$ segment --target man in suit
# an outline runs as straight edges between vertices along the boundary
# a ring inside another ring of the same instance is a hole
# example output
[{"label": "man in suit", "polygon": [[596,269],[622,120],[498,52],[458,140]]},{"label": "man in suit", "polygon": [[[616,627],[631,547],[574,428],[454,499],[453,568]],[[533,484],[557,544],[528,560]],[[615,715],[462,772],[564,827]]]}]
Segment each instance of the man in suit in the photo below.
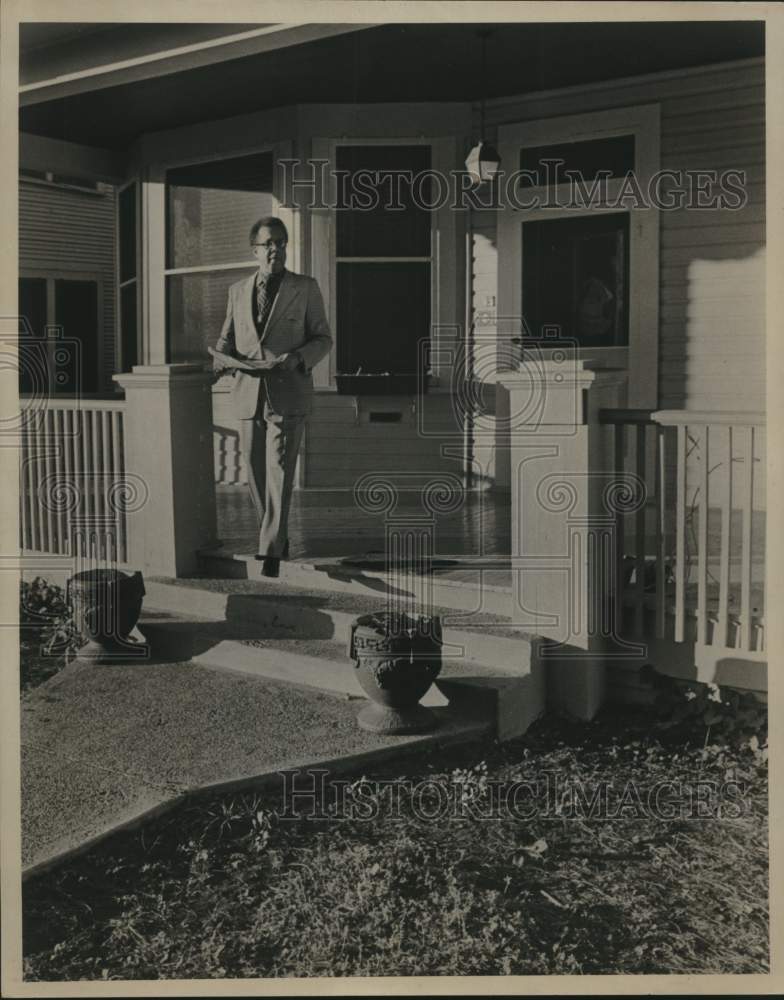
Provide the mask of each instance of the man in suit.
[{"label": "man in suit", "polygon": [[[240,428],[240,445],[246,466],[250,493],[260,524],[258,555],[264,576],[278,576],[280,559],[288,553],[288,518],[297,455],[305,423],[311,409],[313,389],[311,368],[330,351],[332,340],[320,290],[314,279],[285,270],[288,235],[283,221],[269,215],[257,221],[250,230],[250,245],[259,265],[256,273],[230,286],[226,317],[215,349],[240,359],[277,360],[275,367],[255,374],[235,370],[232,403]],[[215,358],[213,367],[219,375],[227,369]]]}]

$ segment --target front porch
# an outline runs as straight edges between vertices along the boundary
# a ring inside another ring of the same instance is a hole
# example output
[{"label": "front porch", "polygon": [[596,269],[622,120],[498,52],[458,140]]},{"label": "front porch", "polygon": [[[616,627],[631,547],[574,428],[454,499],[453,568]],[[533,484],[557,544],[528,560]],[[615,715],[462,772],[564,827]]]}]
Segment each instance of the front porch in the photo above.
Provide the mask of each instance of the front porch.
[{"label": "front porch", "polygon": [[[647,663],[670,676],[740,687],[764,695],[767,689],[765,566],[766,516],[758,501],[764,487],[765,431],[763,414],[694,414],[662,414],[659,425],[647,414],[607,409],[600,416],[612,434],[616,468],[611,490],[643,490],[638,503],[630,496],[612,514],[614,564],[603,601],[615,606],[603,610],[613,637],[605,652],[615,686],[610,689],[609,698],[638,700],[646,694],[636,678]],[[331,589],[337,581],[357,597],[386,591],[390,601],[403,585],[402,601],[414,606],[426,599],[453,610],[454,619],[470,625],[471,614],[499,614],[524,633],[535,632],[523,594],[531,586],[546,586],[547,571],[540,584],[524,547],[520,548],[520,522],[528,518],[520,492],[462,490],[450,511],[425,515],[428,537],[425,554],[410,552],[407,561],[393,541],[396,527],[384,513],[368,512],[350,491],[301,491],[295,494],[290,525],[292,567],[283,566],[283,580],[295,586]],[[217,486],[218,546],[201,551],[198,570],[203,574],[253,579],[260,575],[254,559],[255,519],[245,487]],[[422,494],[402,494],[396,513],[398,531],[423,523]],[[712,468],[692,453],[702,445],[707,453],[709,439]],[[601,533],[603,516],[594,514],[591,531]],[[579,489],[579,478],[566,472],[563,482]],[[584,592],[589,602],[597,598],[592,584]],[[550,591],[551,608],[565,598]],[[579,562],[572,562],[572,573],[579,575]]]},{"label": "front porch", "polygon": [[[476,26],[431,26],[270,26],[155,58],[153,25],[129,36],[108,29],[93,55],[105,60],[62,84],[45,73],[65,52],[50,38],[48,60],[31,55],[22,88],[22,302],[33,317],[24,347],[43,354],[43,382],[22,384],[20,545],[26,563],[68,570],[84,559],[141,569],[151,578],[236,580],[255,577],[255,527],[226,386],[213,385],[203,366],[225,313],[226,287],[254,267],[245,244],[248,221],[276,212],[290,228],[292,269],[316,277],[325,298],[336,349],[314,368],[314,408],[302,450],[290,524],[291,556],[278,586],[431,604],[457,613],[498,616],[527,643],[532,636],[576,655],[558,668],[579,696],[561,702],[589,716],[605,698],[630,694],[617,678],[649,662],[680,677],[765,690],[765,415],[747,407],[764,398],[764,66],[759,36],[728,24],[710,33],[684,25],[676,46],[644,45],[645,37],[673,38],[662,26],[617,25],[625,44],[586,23],[548,65],[519,78],[519,50],[535,36],[545,45],[549,26],[495,26],[498,48],[485,88],[469,73]],[[360,239],[343,231],[335,178],[351,165],[413,169],[461,183],[480,122],[509,172],[564,149],[588,170],[615,169],[598,206],[519,208],[513,188],[479,185],[466,206],[404,204],[409,231],[403,241],[392,225]],[[615,201],[626,169],[651,193],[660,172],[687,178],[670,207]],[[44,331],[63,318],[66,336],[91,363],[72,373],[70,398],[58,390],[57,341]],[[415,389],[384,396],[347,390],[346,377],[388,369]],[[307,66],[290,93],[258,93],[248,82],[274,79],[289,56]],[[713,209],[682,203],[704,172],[714,172]],[[596,60],[571,59],[591,41]],[[547,278],[554,261],[565,268],[557,284]],[[724,188],[719,171],[744,177]],[[334,58],[374,52],[378,61]]]}]

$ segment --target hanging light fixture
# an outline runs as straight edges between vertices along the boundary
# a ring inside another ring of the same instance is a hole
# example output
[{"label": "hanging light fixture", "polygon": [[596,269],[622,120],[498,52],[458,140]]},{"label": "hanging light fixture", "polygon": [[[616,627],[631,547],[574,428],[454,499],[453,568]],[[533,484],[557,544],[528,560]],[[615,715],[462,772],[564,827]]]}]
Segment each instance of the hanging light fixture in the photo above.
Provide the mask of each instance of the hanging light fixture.
[{"label": "hanging light fixture", "polygon": [[465,162],[466,169],[474,185],[494,180],[500,166],[500,157],[497,151],[485,138],[486,63],[486,42],[491,32],[487,28],[476,32],[481,39],[482,52],[480,131],[480,141],[471,149]]}]

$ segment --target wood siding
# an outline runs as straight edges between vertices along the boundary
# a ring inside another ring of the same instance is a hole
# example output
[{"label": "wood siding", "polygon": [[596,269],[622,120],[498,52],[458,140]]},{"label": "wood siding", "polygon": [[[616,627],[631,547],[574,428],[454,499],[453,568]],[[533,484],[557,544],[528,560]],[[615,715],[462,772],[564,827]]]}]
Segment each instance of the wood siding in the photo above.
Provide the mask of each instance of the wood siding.
[{"label": "wood siding", "polygon": [[[498,101],[487,107],[488,137],[493,141],[501,124],[657,102],[661,108],[661,168],[677,170],[733,169],[746,171],[747,204],[739,210],[680,209],[660,212],[659,363],[658,391],[660,408],[735,409],[762,408],[765,394],[764,250],[765,240],[764,140],[765,136],[764,64],[756,60],[690,72]],[[482,314],[493,308],[498,266],[494,212],[472,212],[473,277],[472,282],[472,314],[480,330]]]},{"label": "wood siding", "polygon": [[[407,484],[417,488],[423,484],[422,476],[447,472],[460,477],[462,473],[463,436],[459,418],[453,411],[452,397],[446,393],[426,396],[418,412],[412,408],[413,397],[359,397],[357,409],[353,397],[329,391],[317,392],[314,397],[313,412],[307,425],[300,452],[297,486],[306,488],[351,490],[361,477],[369,473],[385,474],[400,487],[405,488],[408,474],[418,474],[416,482],[410,479]],[[231,407],[230,388],[219,384],[213,389],[215,482],[226,486],[247,483],[247,476],[239,445],[239,426]],[[400,414],[394,422],[372,419],[379,414]]]},{"label": "wood siding", "polygon": [[102,336],[101,390],[113,390],[111,376],[115,370],[115,192],[110,188],[103,193],[83,192],[21,180],[19,190],[19,273],[29,270],[66,276],[69,272],[95,274],[101,283],[99,299],[102,303],[102,314],[99,318]]},{"label": "wood siding", "polygon": [[[305,461],[302,484],[307,488],[351,488],[366,473],[381,473],[401,487],[420,488],[424,478],[444,472],[462,476],[462,432],[459,420],[453,412],[451,394],[432,394],[423,398],[415,409],[413,397],[358,397],[358,408],[353,397],[324,392],[315,394],[313,414],[307,429],[303,450]],[[400,414],[398,422],[374,421],[373,414]]]}]

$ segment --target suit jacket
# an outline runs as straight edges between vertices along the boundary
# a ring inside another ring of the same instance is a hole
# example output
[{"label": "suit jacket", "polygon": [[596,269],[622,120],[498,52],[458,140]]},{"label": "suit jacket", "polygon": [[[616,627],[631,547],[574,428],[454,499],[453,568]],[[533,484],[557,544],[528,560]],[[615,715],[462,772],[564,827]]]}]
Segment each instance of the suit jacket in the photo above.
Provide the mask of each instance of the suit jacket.
[{"label": "suit jacket", "polygon": [[300,368],[287,372],[277,368],[261,374],[235,373],[232,400],[236,418],[247,419],[255,416],[259,402],[259,393],[263,391],[271,411],[283,415],[307,415],[311,410],[313,387],[311,368],[330,352],[332,340],[321,294],[316,281],[310,277],[285,271],[265,329],[261,338],[254,320],[255,273],[229,287],[227,313],[215,349],[243,359],[264,359],[296,350],[304,361]]}]

